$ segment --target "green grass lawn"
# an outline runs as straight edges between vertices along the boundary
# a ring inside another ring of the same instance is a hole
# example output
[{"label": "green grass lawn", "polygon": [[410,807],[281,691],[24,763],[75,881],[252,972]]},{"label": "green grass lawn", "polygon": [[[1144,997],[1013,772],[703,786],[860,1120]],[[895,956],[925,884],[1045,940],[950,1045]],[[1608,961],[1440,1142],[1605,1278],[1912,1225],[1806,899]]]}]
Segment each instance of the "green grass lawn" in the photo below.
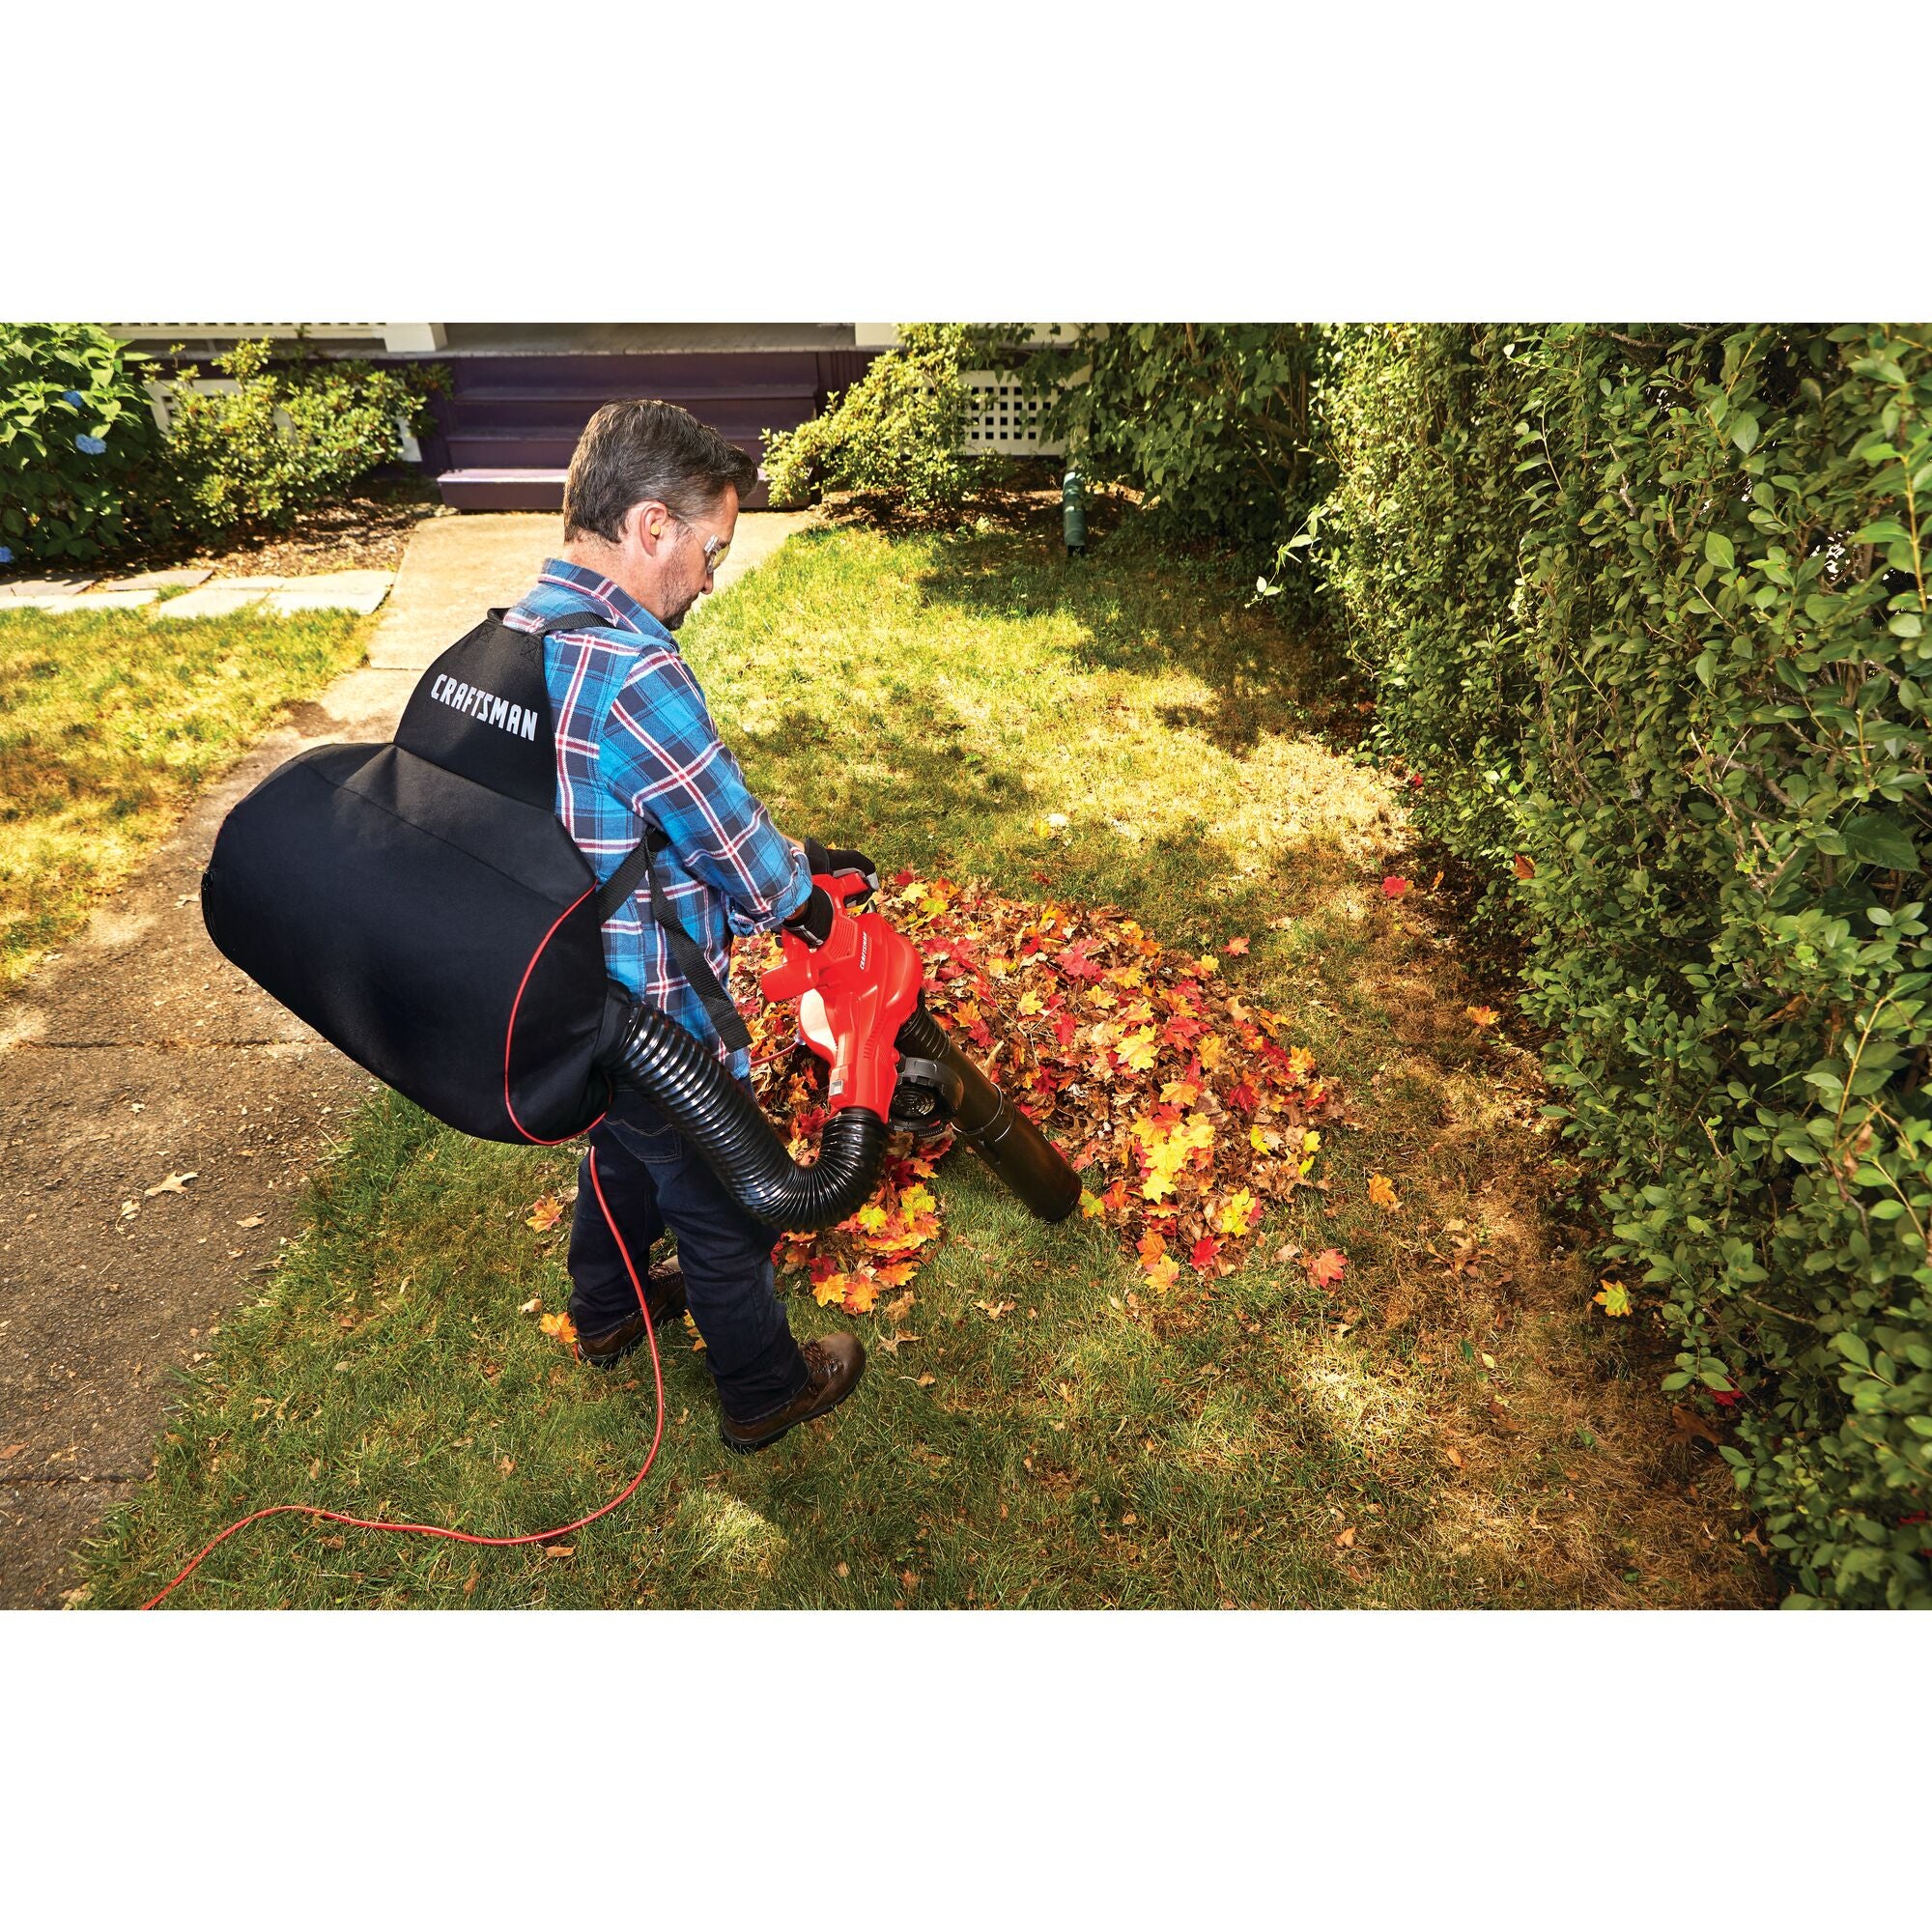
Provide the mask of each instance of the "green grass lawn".
[{"label": "green grass lawn", "polygon": [[309,613],[284,618],[242,614],[218,619],[160,622],[142,610],[71,615],[0,610],[0,990],[21,979],[38,959],[83,924],[94,902],[127,878],[201,786],[256,740],[283,703],[313,693],[360,659],[365,622],[346,613]]},{"label": "green grass lawn", "polygon": [[[807,533],[691,621],[682,637],[725,735],[784,830],[865,846],[885,866],[987,879],[1009,895],[1120,906],[1164,944],[1253,943],[1227,973],[1280,1013],[1347,1097],[1350,1127],[1328,1132],[1313,1186],[1274,1212],[1255,1258],[1186,1321],[1132,1318],[1133,1262],[1096,1223],[1037,1224],[961,1150],[939,1170],[946,1224],[904,1319],[837,1317],[791,1291],[796,1333],[855,1324],[872,1350],[864,1384],[838,1413],[746,1460],[719,1445],[707,1370],[683,1328],[666,1339],[667,1435],[653,1475],[626,1508],[555,1548],[492,1551],[277,1519],[222,1546],[176,1604],[681,1606],[1710,1605],[1767,1601],[1699,1442],[1673,1440],[1644,1342],[1595,1310],[1559,1198],[1572,1181],[1539,1130],[1534,1054],[1468,1022],[1466,1004],[1507,996],[1421,874],[1392,784],[1350,754],[1361,700],[1333,658],[1245,604],[1231,570],[1107,548],[1070,564],[1043,537],[1010,532],[896,538],[843,528]],[[574,1153],[469,1143],[387,1095],[369,1103],[316,1180],[312,1224],[188,1381],[153,1481],[110,1520],[90,1565],[93,1604],[137,1604],[235,1516],[288,1500],[509,1534],[570,1520],[609,1498],[636,1472],[653,1430],[648,1359],[606,1377],[575,1361],[519,1308],[564,1306],[566,1223],[540,1235],[526,1220],[537,1196],[569,1188]],[[1285,1240],[1349,1253],[1347,1286],[1324,1294],[1273,1251]],[[1400,1210],[1369,1204],[1372,1172],[1394,1178]],[[1390,869],[1419,876],[1400,906],[1378,889]]]}]

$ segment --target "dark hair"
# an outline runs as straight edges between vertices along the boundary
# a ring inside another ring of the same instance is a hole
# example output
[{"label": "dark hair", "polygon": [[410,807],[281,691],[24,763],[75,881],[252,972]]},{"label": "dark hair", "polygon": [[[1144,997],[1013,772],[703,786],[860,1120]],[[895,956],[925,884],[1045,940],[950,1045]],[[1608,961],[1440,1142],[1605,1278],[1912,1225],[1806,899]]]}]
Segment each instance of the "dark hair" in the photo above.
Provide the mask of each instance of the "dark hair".
[{"label": "dark hair", "polygon": [[566,479],[563,507],[566,539],[587,532],[616,543],[627,512],[642,499],[662,500],[678,518],[701,515],[713,508],[729,483],[743,498],[757,480],[753,460],[678,405],[657,400],[630,399],[606,404],[593,414],[575,450]]}]

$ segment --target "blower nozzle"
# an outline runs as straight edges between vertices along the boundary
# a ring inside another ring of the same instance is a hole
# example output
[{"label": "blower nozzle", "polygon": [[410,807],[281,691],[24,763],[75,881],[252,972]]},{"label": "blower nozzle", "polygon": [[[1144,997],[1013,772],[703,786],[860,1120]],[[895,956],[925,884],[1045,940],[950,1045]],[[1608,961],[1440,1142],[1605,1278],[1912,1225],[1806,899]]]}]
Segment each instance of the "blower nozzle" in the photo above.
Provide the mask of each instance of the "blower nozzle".
[{"label": "blower nozzle", "polygon": [[760,980],[768,1000],[799,999],[801,1036],[828,1065],[828,1117],[814,1164],[794,1163],[754,1100],[697,1038],[653,1006],[638,1004],[610,1070],[657,1103],[696,1147],[732,1196],[755,1218],[776,1229],[805,1232],[835,1225],[861,1208],[874,1189],[889,1130],[933,1136],[950,1125],[1036,1214],[1050,1222],[1065,1218],[1078,1202],[1081,1182],[1062,1154],[954,1043],[921,1001],[923,967],[917,950],[876,912],[850,913],[842,902],[867,889],[853,877],[815,877],[838,906],[827,942],[813,949],[789,932],[782,935],[783,960]]}]

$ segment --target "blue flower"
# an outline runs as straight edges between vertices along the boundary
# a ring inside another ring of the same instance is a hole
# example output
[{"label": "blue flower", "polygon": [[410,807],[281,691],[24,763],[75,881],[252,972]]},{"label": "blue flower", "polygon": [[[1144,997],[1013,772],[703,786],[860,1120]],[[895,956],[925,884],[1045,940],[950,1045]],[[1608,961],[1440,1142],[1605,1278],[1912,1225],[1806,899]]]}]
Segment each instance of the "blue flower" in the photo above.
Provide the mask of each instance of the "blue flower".
[{"label": "blue flower", "polygon": [[98,455],[104,452],[107,446],[103,439],[81,434],[76,436],[75,440],[76,447],[85,454]]},{"label": "blue flower", "polygon": [[77,409],[82,406],[84,399],[80,391],[71,389],[63,393],[62,400]]},{"label": "blue flower", "polygon": [[0,545],[0,565],[11,564],[14,560],[14,554],[9,546]]}]

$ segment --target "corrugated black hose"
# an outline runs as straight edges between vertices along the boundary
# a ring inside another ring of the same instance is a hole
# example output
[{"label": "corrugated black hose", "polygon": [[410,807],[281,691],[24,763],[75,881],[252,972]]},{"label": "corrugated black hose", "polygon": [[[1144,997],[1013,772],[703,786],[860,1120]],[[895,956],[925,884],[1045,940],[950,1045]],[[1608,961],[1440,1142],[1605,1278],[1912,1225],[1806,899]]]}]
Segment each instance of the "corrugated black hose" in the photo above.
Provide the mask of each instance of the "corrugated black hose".
[{"label": "corrugated black hose", "polygon": [[828,1116],[814,1165],[802,1167],[792,1160],[758,1105],[698,1038],[657,1008],[639,1002],[609,1068],[659,1106],[687,1136],[745,1210],[775,1230],[807,1232],[838,1224],[861,1208],[873,1192],[888,1139],[887,1122],[864,1107],[847,1107]]}]

